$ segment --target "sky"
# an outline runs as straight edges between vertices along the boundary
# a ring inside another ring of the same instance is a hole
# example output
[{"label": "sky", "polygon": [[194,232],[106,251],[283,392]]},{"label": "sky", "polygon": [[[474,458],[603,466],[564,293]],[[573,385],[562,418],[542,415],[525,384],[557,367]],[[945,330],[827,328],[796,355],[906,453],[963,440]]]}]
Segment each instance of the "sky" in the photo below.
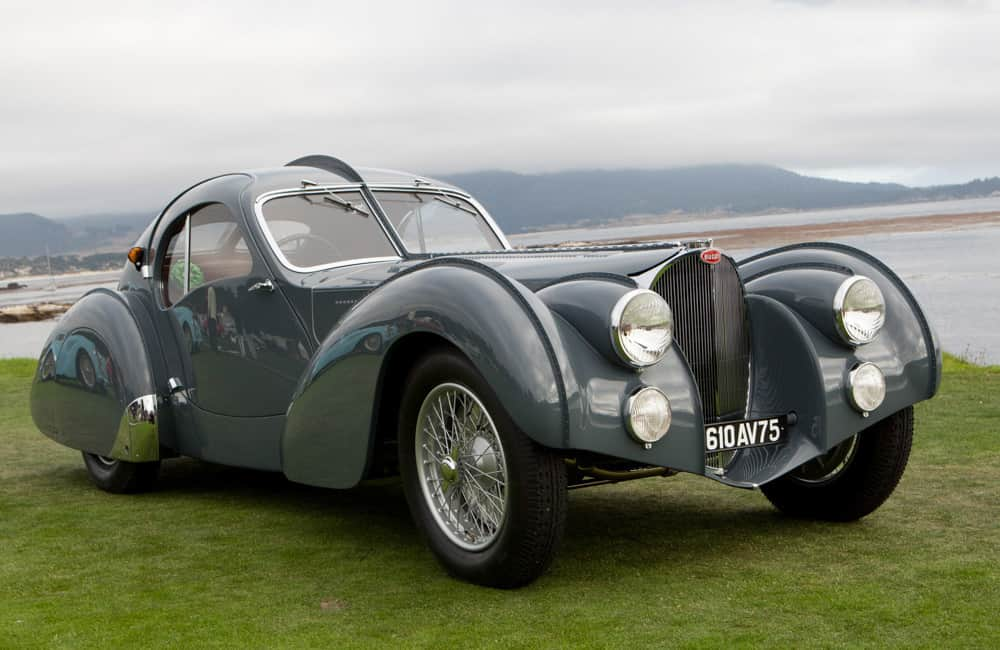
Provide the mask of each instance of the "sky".
[{"label": "sky", "polygon": [[941,184],[1000,174],[1000,2],[672,1],[475,2],[467,1],[350,2],[142,2],[3,0],[0,4],[0,212],[31,211],[50,216],[157,208],[190,183],[222,172],[274,166],[309,153],[328,153],[355,164],[437,174],[492,169],[532,172],[600,168],[656,168],[731,162],[770,163],[805,173],[849,180]]}]

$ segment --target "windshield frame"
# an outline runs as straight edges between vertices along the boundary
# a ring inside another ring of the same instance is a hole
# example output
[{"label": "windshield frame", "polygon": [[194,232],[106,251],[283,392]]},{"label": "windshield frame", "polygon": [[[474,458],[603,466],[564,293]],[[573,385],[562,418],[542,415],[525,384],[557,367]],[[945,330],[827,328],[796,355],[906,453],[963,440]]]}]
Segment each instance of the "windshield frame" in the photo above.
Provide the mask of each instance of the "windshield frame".
[{"label": "windshield frame", "polygon": [[[409,257],[426,258],[474,253],[496,253],[511,250],[511,246],[505,235],[484,207],[473,197],[467,193],[456,188],[449,188],[431,185],[395,184],[374,184],[368,186],[377,202],[379,192],[419,193],[460,199],[468,203],[477,211],[478,215],[502,246],[501,250],[486,249],[436,253],[423,253],[407,249],[402,237],[388,218],[384,219],[393,232],[397,241],[401,243]],[[379,204],[380,216],[386,214]]]},{"label": "windshield frame", "polygon": [[[265,192],[256,197],[253,204],[253,211],[257,226],[268,247],[281,266],[293,272],[307,273],[347,266],[411,259],[428,259],[434,257],[475,253],[498,253],[511,250],[511,246],[503,232],[485,209],[474,197],[459,189],[430,184],[357,183],[330,184],[299,186]],[[396,254],[388,256],[349,259],[307,267],[299,267],[288,261],[273,237],[263,213],[264,205],[270,200],[289,196],[327,194],[340,192],[360,192],[371,217],[376,220]],[[377,199],[376,191],[401,192],[411,193],[416,192],[457,198],[469,203],[501,244],[502,250],[463,251],[448,253],[423,253],[411,251],[406,248],[398,232],[387,217]]]}]

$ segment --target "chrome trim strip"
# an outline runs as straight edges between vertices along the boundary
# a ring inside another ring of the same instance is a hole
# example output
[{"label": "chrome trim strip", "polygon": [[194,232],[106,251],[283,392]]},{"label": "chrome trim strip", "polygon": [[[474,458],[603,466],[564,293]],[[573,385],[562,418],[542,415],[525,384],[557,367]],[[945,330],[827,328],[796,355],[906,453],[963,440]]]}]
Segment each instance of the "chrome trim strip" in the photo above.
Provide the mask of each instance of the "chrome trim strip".
[{"label": "chrome trim strip", "polygon": [[[183,295],[186,297],[190,290],[190,259],[191,237],[191,225],[190,223],[191,215],[189,212],[185,217],[185,233],[184,237],[185,243],[185,250],[184,283],[183,287],[184,291]],[[169,274],[168,276],[168,284],[169,282]],[[170,271],[168,268],[168,275]]]},{"label": "chrome trim strip", "polygon": [[126,408],[121,419],[113,446],[108,456],[115,459],[131,462],[143,462],[154,461],[160,459],[157,415],[158,397],[154,394],[148,394],[136,398]]}]

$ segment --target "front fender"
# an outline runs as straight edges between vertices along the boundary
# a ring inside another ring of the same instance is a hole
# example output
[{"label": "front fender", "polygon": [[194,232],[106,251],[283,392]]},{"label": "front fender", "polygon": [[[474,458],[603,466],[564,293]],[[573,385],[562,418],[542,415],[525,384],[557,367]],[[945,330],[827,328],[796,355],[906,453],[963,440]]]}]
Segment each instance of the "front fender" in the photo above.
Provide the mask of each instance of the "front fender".
[{"label": "front fender", "polygon": [[352,308],[325,338],[306,370],[293,397],[281,446],[283,471],[293,481],[329,487],[350,487],[362,479],[371,449],[380,378],[388,353],[407,336],[415,333],[432,334],[452,344],[467,356],[492,387],[523,433],[544,445],[562,447],[570,434],[566,382],[560,370],[559,352],[554,346],[539,315],[545,309],[534,295],[512,280],[479,262],[458,258],[440,258],[411,267],[393,277]]},{"label": "front fender", "polygon": [[[900,409],[933,396],[940,385],[941,353],[931,326],[910,290],[888,267],[862,251],[838,244],[816,243],[790,246],[769,251],[742,261],[738,267],[747,291],[747,303],[752,325],[753,367],[751,417],[761,417],[794,411],[798,417],[784,446],[752,448],[738,455],[719,480],[735,485],[754,486],[773,480]],[[832,293],[842,280],[854,274],[867,276],[878,284],[886,300],[886,324],[873,342],[856,347],[840,341],[833,326]],[[847,375],[854,366],[865,361],[877,364],[886,375],[887,393],[884,403],[867,417],[851,408],[846,395]]]}]

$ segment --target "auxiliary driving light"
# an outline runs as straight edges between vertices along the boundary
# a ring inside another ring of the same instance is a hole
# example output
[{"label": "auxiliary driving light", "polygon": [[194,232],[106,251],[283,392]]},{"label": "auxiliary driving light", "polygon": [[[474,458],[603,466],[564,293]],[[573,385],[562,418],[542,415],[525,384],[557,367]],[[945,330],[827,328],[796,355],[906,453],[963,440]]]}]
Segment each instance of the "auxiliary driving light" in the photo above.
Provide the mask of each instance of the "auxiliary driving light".
[{"label": "auxiliary driving light", "polygon": [[879,407],[884,400],[886,393],[886,384],[884,375],[878,366],[868,361],[857,366],[848,375],[848,393],[852,406],[865,415]]},{"label": "auxiliary driving light", "polygon": [[632,394],[626,404],[625,415],[626,425],[629,432],[637,441],[648,445],[661,439],[668,431],[671,423],[672,413],[669,401],[665,394],[659,389],[652,387],[644,387]]}]

